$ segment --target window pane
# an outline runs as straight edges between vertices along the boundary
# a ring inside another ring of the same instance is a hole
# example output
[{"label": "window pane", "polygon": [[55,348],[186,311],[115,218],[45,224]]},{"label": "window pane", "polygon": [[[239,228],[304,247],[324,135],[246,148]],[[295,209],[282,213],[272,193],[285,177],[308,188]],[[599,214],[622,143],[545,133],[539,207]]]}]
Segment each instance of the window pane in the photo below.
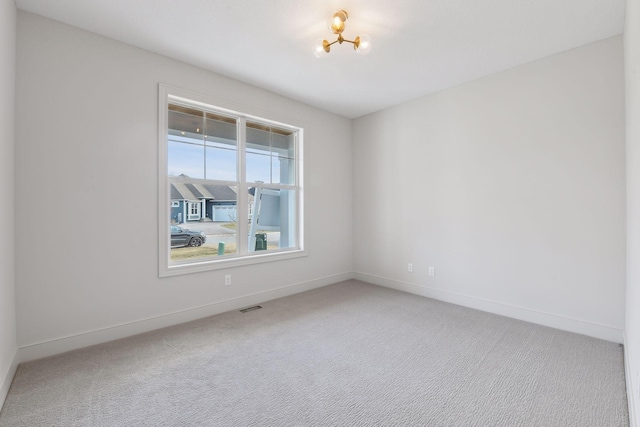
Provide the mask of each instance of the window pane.
[{"label": "window pane", "polygon": [[275,131],[272,140],[272,154],[273,158],[272,163],[272,182],[277,183],[293,185],[295,184],[295,177],[296,175],[294,158],[295,154],[295,134],[289,131],[288,134],[279,133]]},{"label": "window pane", "polygon": [[[205,142],[208,147],[216,148],[222,150],[229,150],[233,151],[233,161],[226,163],[229,169],[234,171],[233,174],[235,180],[236,161],[235,152],[237,149],[237,127],[235,119],[229,118],[223,116],[215,115],[211,113],[207,113]],[[225,159],[229,159],[231,154],[227,153]],[[225,154],[217,150],[216,153]]]},{"label": "window pane", "polygon": [[172,262],[237,254],[237,187],[204,183],[182,178],[170,179],[171,206],[170,211],[170,254]]},{"label": "window pane", "polygon": [[271,183],[270,176],[271,178],[271,157],[267,155],[263,155],[252,153],[246,153],[246,173],[248,182],[258,182]]},{"label": "window pane", "polygon": [[[170,176],[178,176],[182,174],[192,178],[227,180],[233,181],[237,180],[237,128],[236,119],[212,113],[205,113],[199,110],[170,104],[168,113],[169,119],[169,143],[168,159]],[[207,149],[198,150],[199,146],[206,145]]]},{"label": "window pane", "polygon": [[252,206],[252,211],[249,234],[249,251],[256,252],[267,250],[273,250],[296,247],[296,190],[283,190],[263,188],[255,188],[250,199]]},{"label": "window pane", "polygon": [[236,148],[237,144],[237,128],[236,119],[210,113],[207,113],[205,132],[207,139],[207,143],[213,143],[225,145],[229,148]]},{"label": "window pane", "polygon": [[266,125],[254,122],[247,122],[247,155],[246,159],[247,181],[252,182],[277,183],[295,185],[295,172],[293,160],[295,156],[295,143],[296,133],[290,130]]},{"label": "window pane", "polygon": [[262,154],[270,155],[271,150],[270,127],[260,124],[248,121],[246,125],[247,151]]},{"label": "window pane", "polygon": [[168,142],[168,176],[177,176],[184,175],[193,178],[204,178],[204,150],[203,146],[204,142],[204,112],[194,109],[170,104],[168,114],[168,131],[169,135]]},{"label": "window pane", "polygon": [[247,134],[246,152],[246,173],[248,182],[258,182],[271,183],[271,159],[270,136],[269,127],[253,122],[247,121],[246,136]]},{"label": "window pane", "polygon": [[278,129],[274,129],[274,132],[272,138],[272,149],[273,155],[276,155],[284,157],[293,158],[295,154],[294,150],[295,148],[295,133],[287,130],[288,134],[284,135],[282,133],[278,133]]},{"label": "window pane", "polygon": [[204,113],[198,110],[170,104],[168,114],[168,127],[169,135],[182,136],[200,141],[201,144],[204,133]]},{"label": "window pane", "polygon": [[174,141],[170,139],[168,142],[168,176],[177,176],[184,175],[188,177],[204,179],[204,147],[196,145]]},{"label": "window pane", "polygon": [[231,181],[235,181],[237,178],[236,168],[237,162],[236,158],[237,150],[223,149],[225,148],[206,147],[206,179],[210,179]]},{"label": "window pane", "polygon": [[290,185],[295,185],[295,164],[294,160],[289,158],[279,157],[274,156],[272,159],[272,183],[278,183]]}]

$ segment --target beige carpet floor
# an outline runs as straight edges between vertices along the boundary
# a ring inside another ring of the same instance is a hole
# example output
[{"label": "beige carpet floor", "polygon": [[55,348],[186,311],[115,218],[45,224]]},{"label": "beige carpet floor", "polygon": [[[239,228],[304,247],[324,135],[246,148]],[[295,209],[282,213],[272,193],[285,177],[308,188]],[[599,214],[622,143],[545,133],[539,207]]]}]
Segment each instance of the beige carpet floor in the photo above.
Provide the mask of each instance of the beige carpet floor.
[{"label": "beige carpet floor", "polygon": [[454,426],[545,426],[611,427],[628,425],[622,349],[620,345],[457,306],[356,281],[349,281],[261,304],[264,308],[246,313],[233,312],[20,365],[0,417],[0,426]]}]

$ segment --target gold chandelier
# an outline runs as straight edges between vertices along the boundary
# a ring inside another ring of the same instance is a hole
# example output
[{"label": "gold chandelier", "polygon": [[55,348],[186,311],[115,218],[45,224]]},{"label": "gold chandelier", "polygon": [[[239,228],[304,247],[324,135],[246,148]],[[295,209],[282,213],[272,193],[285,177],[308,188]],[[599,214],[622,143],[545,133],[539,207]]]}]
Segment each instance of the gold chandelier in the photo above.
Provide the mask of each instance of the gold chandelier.
[{"label": "gold chandelier", "polygon": [[353,40],[348,40],[343,37],[342,33],[345,28],[345,22],[348,18],[348,13],[344,10],[339,10],[332,15],[329,28],[333,33],[338,35],[338,38],[332,42],[326,40],[319,39],[314,47],[314,54],[319,58],[323,53],[321,52],[329,53],[332,45],[336,43],[342,44],[343,42],[347,42],[353,44],[354,50],[360,54],[365,54],[369,52],[371,48],[371,40],[369,36],[365,34],[358,36]]}]

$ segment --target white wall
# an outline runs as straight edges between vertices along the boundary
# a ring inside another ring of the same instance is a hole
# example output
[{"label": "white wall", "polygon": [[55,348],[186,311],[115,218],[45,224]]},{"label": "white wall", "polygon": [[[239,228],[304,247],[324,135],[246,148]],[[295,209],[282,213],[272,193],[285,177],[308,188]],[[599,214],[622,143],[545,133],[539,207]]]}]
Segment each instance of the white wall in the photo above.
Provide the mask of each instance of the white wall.
[{"label": "white wall", "polygon": [[[456,303],[620,342],[624,323],[625,269],[625,178],[623,48],[620,35],[506,71],[354,120],[355,205],[355,271],[358,278]],[[435,277],[428,276],[428,266],[435,266]],[[407,263],[413,263],[414,273],[407,272]]]},{"label": "white wall", "polygon": [[13,0],[0,0],[0,201],[0,223],[3,229],[0,241],[0,408],[1,408],[15,371],[17,361],[16,354],[16,344],[14,258],[14,147],[14,117],[16,54],[16,7]]},{"label": "white wall", "polygon": [[640,0],[627,0],[624,41],[625,61],[626,107],[626,145],[627,167],[627,284],[626,307],[625,341],[628,394],[630,406],[630,415],[633,425],[637,425],[637,412],[640,407],[640,288]]},{"label": "white wall", "polygon": [[[221,76],[28,13],[18,12],[16,188],[16,236],[17,330],[21,354],[29,359],[221,311],[349,278],[352,273],[351,146],[351,124],[348,120]],[[158,279],[157,160],[158,86],[160,82],[237,104],[237,106],[305,125],[308,257],[225,270]],[[233,286],[224,287],[224,274],[232,274]]]}]

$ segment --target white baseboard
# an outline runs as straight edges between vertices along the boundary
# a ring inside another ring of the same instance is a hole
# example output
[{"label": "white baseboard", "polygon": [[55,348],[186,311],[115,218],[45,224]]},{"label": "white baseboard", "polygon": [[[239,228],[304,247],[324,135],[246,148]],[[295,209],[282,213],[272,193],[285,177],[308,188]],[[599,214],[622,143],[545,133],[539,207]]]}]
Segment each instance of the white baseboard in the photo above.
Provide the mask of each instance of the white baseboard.
[{"label": "white baseboard", "polygon": [[14,351],[9,364],[4,371],[2,376],[0,376],[0,411],[3,406],[10,387],[20,361],[17,347]]},{"label": "white baseboard", "polygon": [[353,273],[349,272],[316,279],[239,297],[221,301],[181,311],[83,333],[79,334],[22,346],[19,349],[20,360],[24,362],[50,356],[72,350],[106,342],[166,327],[199,319],[275,299],[351,279],[353,278]]},{"label": "white baseboard", "polygon": [[[594,337],[618,343],[623,343],[623,334],[622,330],[608,326],[570,318],[456,293],[431,288],[367,274],[347,272],[269,290],[213,303],[194,308],[78,334],[21,346],[14,360],[24,362],[41,358],[154,330],[202,318],[278,298],[287,296],[354,278],[362,281],[476,309],[538,324]],[[12,378],[18,363],[10,369]]]},{"label": "white baseboard", "polygon": [[358,280],[415,294],[446,302],[521,320],[575,333],[581,334],[617,343],[623,343],[623,333],[621,329],[539,311],[456,293],[432,288],[421,285],[412,284],[382,277],[356,272],[353,277]]},{"label": "white baseboard", "polygon": [[628,411],[629,415],[630,427],[637,427],[636,416],[636,409],[635,405],[636,399],[634,399],[634,393],[632,381],[632,372],[629,365],[629,356],[627,350],[628,349],[627,345],[626,332],[624,334],[624,362],[626,385],[628,405]]}]

